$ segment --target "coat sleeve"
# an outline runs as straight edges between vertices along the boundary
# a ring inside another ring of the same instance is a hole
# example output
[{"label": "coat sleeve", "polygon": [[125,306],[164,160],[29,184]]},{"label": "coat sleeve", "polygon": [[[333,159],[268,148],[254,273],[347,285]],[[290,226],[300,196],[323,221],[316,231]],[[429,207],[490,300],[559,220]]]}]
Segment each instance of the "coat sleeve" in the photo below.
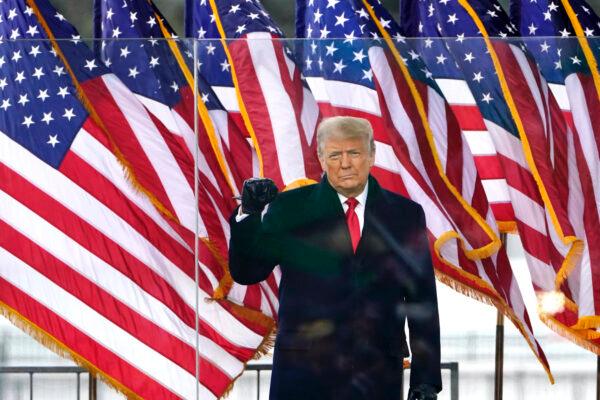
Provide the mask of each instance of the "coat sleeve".
[{"label": "coat sleeve", "polygon": [[412,388],[422,384],[432,385],[441,391],[440,338],[440,330],[435,278],[429,246],[425,217],[422,207],[418,207],[417,228],[411,242],[413,260],[415,267],[415,283],[412,290],[408,290],[406,297],[410,310],[407,314],[411,354],[411,369],[410,384]]},{"label": "coat sleeve", "polygon": [[236,221],[236,217],[238,210],[236,209],[229,221],[230,222],[231,234],[229,248],[229,267],[232,278],[235,282],[246,285],[257,283],[266,279],[279,262],[279,244],[276,239],[276,235],[266,232],[260,214],[249,215],[241,221]]}]

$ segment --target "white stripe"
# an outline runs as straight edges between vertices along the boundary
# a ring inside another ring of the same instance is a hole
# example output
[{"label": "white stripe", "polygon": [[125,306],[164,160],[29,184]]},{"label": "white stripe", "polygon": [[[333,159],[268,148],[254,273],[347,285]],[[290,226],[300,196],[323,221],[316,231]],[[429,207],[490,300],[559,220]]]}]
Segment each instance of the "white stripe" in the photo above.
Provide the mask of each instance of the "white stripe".
[{"label": "white stripe", "polygon": [[216,130],[227,148],[230,148],[229,125],[228,116],[226,111],[218,109],[209,110],[209,114],[214,124]]},{"label": "white stripe", "polygon": [[475,131],[463,130],[463,134],[471,151],[475,155],[497,155],[496,149],[491,137],[488,131]]},{"label": "white stripe", "polygon": [[520,139],[514,136],[503,128],[488,120],[484,120],[496,149],[498,153],[520,165],[523,168],[529,171],[530,169],[523,152],[522,143]]},{"label": "white stripe", "polygon": [[385,101],[385,105],[388,109],[393,124],[398,134],[401,135],[410,153],[409,155],[412,162],[423,178],[431,188],[432,185],[421,157],[414,127],[412,121],[407,113],[399,96],[395,80],[382,48],[378,47],[371,47],[369,50],[369,58],[375,76],[380,85]]},{"label": "white stripe", "polygon": [[132,92],[113,74],[106,74],[101,77],[117,105],[127,120],[140,145],[147,156],[157,174],[182,225],[191,231],[195,231],[196,218],[197,212],[194,193],[170,150],[148,114]]},{"label": "white stripe", "polygon": [[448,149],[448,131],[445,101],[435,90],[430,87],[427,88],[428,112],[428,121],[430,125],[436,147],[438,158],[441,162],[443,171],[447,171]]},{"label": "white stripe", "polygon": [[[81,158],[113,184],[123,195],[136,205],[165,232],[191,253],[193,251],[180,236],[177,232],[175,232],[165,219],[156,209],[146,196],[142,195],[132,187],[123,174],[123,168],[114,155],[91,135],[82,129],[77,135],[71,146],[70,150]],[[207,233],[201,229],[199,234],[206,237]]]},{"label": "white stripe", "polygon": [[386,143],[375,141],[375,166],[379,167],[399,175],[402,173],[402,167],[400,162],[397,158],[392,147]]},{"label": "white stripe", "polygon": [[248,48],[254,67],[257,79],[262,91],[273,133],[281,176],[285,185],[306,177],[303,155],[301,150],[300,133],[296,120],[294,106],[283,85],[280,73],[280,66],[277,60],[271,37],[267,32],[253,32],[247,35],[249,40],[245,44]]},{"label": "white stripe", "polygon": [[540,349],[531,326],[526,322],[525,318],[525,314],[527,313],[521,291],[516,280],[512,275],[509,293],[510,304],[515,314],[521,323],[523,328],[526,333],[527,338],[532,346],[532,350],[538,355],[540,354]]},{"label": "white stripe", "polygon": [[[29,239],[77,272],[145,318],[151,321],[161,328],[189,345],[191,352],[195,346],[196,334],[194,329],[186,324],[171,310],[158,300],[147,293],[129,278],[87,250],[56,228],[4,192],[0,190],[0,203],[4,204],[0,212],[0,218]],[[201,354],[210,360],[218,361],[218,365],[231,377],[235,376],[243,366],[238,360],[206,337],[199,337],[202,344],[200,348]]]},{"label": "white stripe", "polygon": [[[173,287],[190,307],[195,308],[196,288],[194,281],[168,260],[149,242],[123,220],[85,191],[54,169],[50,167],[4,134],[0,134],[0,160],[33,184],[84,220],[88,220],[90,224],[108,237],[112,239],[131,254],[154,271]],[[234,343],[246,347],[256,347],[261,343],[262,337],[251,331],[220,306],[216,305],[210,308],[201,308],[203,319]],[[199,295],[203,298],[209,296],[201,291]]]},{"label": "white stripe", "polygon": [[505,179],[486,179],[481,181],[484,188],[485,193],[488,198],[490,203],[506,203],[511,201],[507,186]]},{"label": "white stripe", "polygon": [[532,200],[530,198],[513,187],[509,186],[509,191],[515,214],[515,216],[518,220],[522,221],[531,228],[536,230],[546,237],[547,233],[545,222],[545,210],[538,204]]},{"label": "white stripe", "polygon": [[545,291],[555,291],[555,281],[556,275],[554,269],[549,265],[544,263],[526,251],[525,252],[525,256],[530,273],[532,282],[539,289]]},{"label": "white stripe", "polygon": [[[230,151],[230,136],[228,115],[226,111],[218,109],[213,109],[208,112],[214,126],[216,135],[218,135],[218,145],[220,153],[224,155],[225,153],[223,145]],[[225,166],[229,181],[231,183],[230,187],[234,196],[240,195],[238,189],[236,186],[231,166],[223,156]]]},{"label": "white stripe", "polygon": [[304,133],[306,137],[309,147],[313,142],[316,133],[316,129],[317,123],[319,116],[319,110],[318,105],[315,99],[309,89],[303,87],[303,98],[301,116],[301,121],[303,128]]},{"label": "white stripe", "polygon": [[377,92],[374,90],[361,85],[346,82],[330,80],[326,80],[320,77],[307,77],[306,80],[317,102],[325,102],[337,107],[341,107],[353,110],[363,111],[377,116],[381,116]]},{"label": "white stripe", "polygon": [[[279,302],[277,297],[273,291],[270,286],[266,281],[262,281],[260,284],[262,289],[268,298],[269,303],[273,305],[274,310],[276,311],[278,310]],[[268,310],[268,315],[272,317],[272,312],[270,308]]]},{"label": "white stripe", "polygon": [[[171,133],[180,137],[184,140],[187,149],[187,153],[192,160],[196,153],[195,148],[196,144],[195,139],[195,134],[193,128],[174,110],[159,102],[140,95],[135,95],[156,118],[160,120]],[[219,191],[219,186],[213,172],[209,167],[205,155],[201,152],[196,152],[199,156],[198,163],[198,168],[209,180],[214,187]],[[202,120],[198,122],[202,125]],[[199,132],[199,134],[204,134],[204,132]],[[204,140],[208,141],[208,136]],[[199,129],[203,129],[201,126]]]},{"label": "white stripe", "polygon": [[476,101],[472,94],[467,82],[463,80],[451,79],[437,79],[435,80],[444,96],[450,104],[463,105],[476,105]]},{"label": "white stripe", "polygon": [[243,305],[247,290],[248,287],[245,285],[241,285],[235,282],[234,281],[232,286],[230,290],[227,295],[227,298],[232,301],[233,301],[239,305]]},{"label": "white stripe", "polygon": [[[566,111],[571,110],[570,102],[567,91],[565,85],[549,83],[548,85],[550,89],[558,103],[561,110]],[[572,74],[568,76],[576,75],[577,74]],[[565,78],[569,80],[569,77]]]},{"label": "white stripe", "polygon": [[[584,91],[578,76],[574,73],[569,75],[565,81],[568,86],[569,99],[571,100],[573,119],[575,124],[576,132],[580,141],[584,157],[589,171],[594,193],[597,212],[600,218],[600,156],[595,138],[594,130],[590,116],[590,110],[588,109]],[[591,112],[600,112],[600,110],[591,110]]]},{"label": "white stripe", "polygon": [[[475,188],[476,183],[478,179],[477,170],[474,161],[473,156],[468,146],[463,141],[462,150],[463,153],[462,158],[462,188],[459,188],[461,192],[463,198],[471,205],[473,204],[473,199]],[[480,180],[482,182],[484,181]]]},{"label": "white stripe", "polygon": [[[0,259],[4,260],[0,265],[0,276],[14,286],[26,293],[35,293],[35,299],[78,330],[103,346],[171,391],[184,398],[192,398],[195,394],[196,381],[195,377],[173,362],[141,342],[70,294],[5,250],[0,247]],[[202,396],[207,399],[215,399],[214,395],[206,388],[200,385]],[[19,270],[18,274],[13,273],[15,269]]]},{"label": "white stripe", "polygon": [[567,138],[568,176],[568,215],[576,236],[585,240],[581,259],[577,269],[569,275],[568,280],[569,286],[577,303],[579,316],[595,315],[594,296],[592,272],[592,261],[590,257],[589,248],[590,243],[586,236],[586,231],[584,222],[585,204],[580,178],[580,174],[584,171],[579,171],[577,164],[573,137],[570,134]]},{"label": "white stripe", "polygon": [[[438,207],[437,203],[432,200],[421,188],[406,169],[401,164],[397,159],[391,146],[380,142],[376,142],[375,166],[400,175],[403,182],[411,199],[419,203],[425,210],[427,226],[428,230],[437,238],[449,231],[457,231],[448,219],[443,210]],[[444,257],[451,263],[457,266],[459,265],[457,249],[455,241],[451,240],[444,247],[442,252]]]},{"label": "white stripe", "polygon": [[225,109],[230,112],[240,112],[240,109],[237,96],[236,91],[234,87],[222,86],[211,86],[216,95],[219,100]]}]

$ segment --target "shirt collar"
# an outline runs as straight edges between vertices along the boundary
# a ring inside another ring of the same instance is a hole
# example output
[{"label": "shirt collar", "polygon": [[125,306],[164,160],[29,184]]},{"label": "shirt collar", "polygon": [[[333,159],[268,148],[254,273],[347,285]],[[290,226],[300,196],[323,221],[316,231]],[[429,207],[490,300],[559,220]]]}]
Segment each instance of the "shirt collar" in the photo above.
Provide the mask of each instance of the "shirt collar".
[{"label": "shirt collar", "polygon": [[[367,182],[363,190],[359,195],[355,197],[359,204],[360,205],[365,206],[367,198],[369,182],[367,180]],[[349,198],[339,193],[337,193],[342,205],[346,203],[345,202]]]}]

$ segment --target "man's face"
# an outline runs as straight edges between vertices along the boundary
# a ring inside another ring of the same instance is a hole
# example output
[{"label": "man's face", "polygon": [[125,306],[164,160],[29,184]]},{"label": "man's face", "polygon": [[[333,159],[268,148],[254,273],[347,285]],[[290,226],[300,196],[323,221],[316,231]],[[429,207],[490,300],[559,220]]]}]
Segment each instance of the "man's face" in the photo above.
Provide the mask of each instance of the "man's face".
[{"label": "man's face", "polygon": [[337,192],[347,197],[354,197],[360,194],[364,188],[366,184],[370,170],[374,163],[374,152],[369,151],[369,146],[367,141],[362,138],[340,138],[333,135],[327,138],[323,144],[323,149],[320,159],[321,166],[326,173],[330,184]]}]

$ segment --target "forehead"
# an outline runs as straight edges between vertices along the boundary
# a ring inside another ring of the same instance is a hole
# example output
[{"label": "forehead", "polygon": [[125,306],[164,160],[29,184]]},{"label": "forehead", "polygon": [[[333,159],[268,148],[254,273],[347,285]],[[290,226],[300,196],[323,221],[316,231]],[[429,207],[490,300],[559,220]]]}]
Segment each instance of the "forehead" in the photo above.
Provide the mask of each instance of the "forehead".
[{"label": "forehead", "polygon": [[367,148],[367,142],[366,138],[358,136],[354,137],[346,137],[333,134],[326,138],[324,142],[323,141],[323,146],[326,151],[345,150],[363,150]]}]

